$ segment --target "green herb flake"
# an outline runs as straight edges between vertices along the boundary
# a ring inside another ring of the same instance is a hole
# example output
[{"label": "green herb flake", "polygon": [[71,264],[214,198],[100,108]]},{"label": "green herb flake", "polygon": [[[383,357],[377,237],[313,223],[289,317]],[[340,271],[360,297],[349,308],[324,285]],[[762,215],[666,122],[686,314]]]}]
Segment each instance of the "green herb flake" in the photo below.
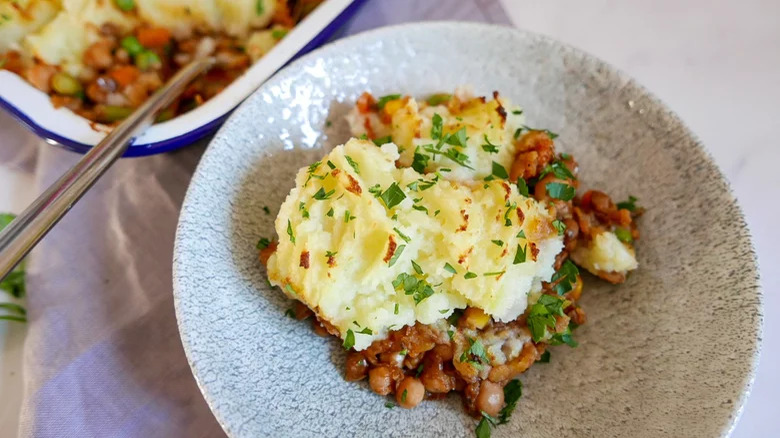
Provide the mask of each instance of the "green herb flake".
[{"label": "green herb flake", "polygon": [[437,216],[440,212],[441,211],[437,209],[434,213],[434,216]]},{"label": "green herb flake", "polygon": [[566,225],[561,221],[556,219],[552,221],[552,224],[557,231],[559,236],[564,234],[566,229]]},{"label": "green herb flake", "polygon": [[406,197],[403,191],[398,185],[397,183],[393,182],[379,197],[385,204],[388,208],[392,208],[397,205],[401,203]]},{"label": "green herb flake", "polygon": [[267,248],[270,244],[271,242],[269,239],[265,238],[260,238],[256,246],[257,249],[263,249]]},{"label": "green herb flake", "polygon": [[405,388],[401,396],[401,402],[404,403],[406,402],[407,398],[408,390],[406,389]]},{"label": "green herb flake", "polygon": [[491,153],[498,153],[499,151],[498,146],[491,143],[488,138],[486,133],[483,137],[486,144],[482,145],[482,149],[486,152]]},{"label": "green herb flake", "polygon": [[517,115],[521,115],[523,114],[523,110],[514,110],[513,109],[512,114]]},{"label": "green herb flake", "polygon": [[553,288],[559,296],[573,289],[573,284],[577,281],[577,279],[579,272],[577,268],[571,261],[567,259],[556,273],[552,277],[551,282],[556,284]]},{"label": "green herb flake", "polygon": [[545,351],[536,362],[543,363],[548,363],[550,362],[550,358],[551,356],[550,351]]},{"label": "green herb flake", "polygon": [[287,229],[287,233],[292,243],[295,244],[295,237],[294,232],[292,228],[290,220],[288,219]]},{"label": "green herb flake", "polygon": [[381,110],[382,109],[383,109],[388,102],[402,98],[400,94],[389,94],[391,95],[387,95],[380,97],[377,101],[377,108]]},{"label": "green herb flake", "polygon": [[513,264],[520,264],[526,262],[527,258],[527,244],[522,247],[518,244],[517,247],[515,256],[513,262]]},{"label": "green herb flake", "polygon": [[510,220],[509,216],[512,212],[516,210],[518,204],[514,202],[510,204],[509,204],[507,200],[507,206],[506,204],[507,209],[504,214],[505,224],[508,227],[512,225],[511,218]]},{"label": "green herb flake", "polygon": [[382,192],[381,188],[379,184],[375,184],[375,185],[369,188],[368,190],[374,197],[378,197],[381,196]]},{"label": "green herb flake", "polygon": [[305,206],[305,204],[304,202],[300,202],[299,205],[299,210],[303,213],[301,213],[303,218],[310,218],[310,215],[308,211]]},{"label": "green herb flake", "polygon": [[406,246],[407,245],[401,245],[396,248],[396,249],[393,255],[388,262],[388,266],[391,267],[394,265],[403,252]]},{"label": "green herb flake", "polygon": [[476,427],[475,432],[476,438],[491,438],[491,433],[490,424],[488,420],[483,416]]},{"label": "green herb flake", "polygon": [[394,310],[394,315],[398,315],[399,313],[399,304],[397,303],[395,303]]},{"label": "green herb flake", "polygon": [[547,129],[537,129],[529,127],[525,125],[524,124],[523,128],[528,131],[538,131],[545,132],[548,136],[550,139],[554,139],[558,137],[559,135]]},{"label": "green herb flake", "polygon": [[522,177],[518,177],[517,183],[516,183],[518,190],[518,191],[521,195],[525,197],[529,197],[529,190],[528,186],[526,182]]},{"label": "green herb flake", "polygon": [[427,208],[423,206],[417,205],[413,205],[412,208],[419,211],[425,212],[426,214],[426,216],[429,212]]},{"label": "green herb flake", "polygon": [[327,163],[327,164],[330,168],[331,169],[335,169],[336,167],[336,166],[332,161],[328,160]]},{"label": "green herb flake", "polygon": [[507,423],[509,418],[515,409],[519,400],[522,395],[522,382],[519,380],[512,380],[504,386],[504,399],[506,404],[499,414],[499,424],[503,424]]},{"label": "green herb flake", "polygon": [[461,127],[458,131],[446,137],[445,142],[448,144],[456,146],[465,147],[467,146],[467,132],[465,127]]},{"label": "green herb flake", "polygon": [[373,335],[373,333],[371,329],[367,327],[366,327],[361,330],[362,331],[357,332],[358,334]]},{"label": "green herb flake", "polygon": [[445,262],[444,269],[447,271],[453,274],[457,274],[456,268],[447,262],[446,264]]},{"label": "green herb flake", "polygon": [[345,223],[349,223],[352,220],[356,219],[356,216],[351,215],[350,211],[346,209],[344,217],[344,221]]},{"label": "green herb flake", "polygon": [[326,257],[328,258],[336,256],[338,253],[338,251],[334,252],[327,250],[325,256]]},{"label": "green herb flake", "polygon": [[331,207],[326,214],[326,216],[331,217],[335,216],[334,215],[334,209]]},{"label": "green herb flake", "polygon": [[411,263],[415,272],[420,275],[423,275],[423,271],[421,267],[413,260],[412,259]]},{"label": "green herb flake", "polygon": [[[115,3],[117,7],[121,10],[125,12],[129,12],[135,8],[135,1],[133,0],[115,0]],[[262,0],[258,0],[258,3],[262,3]]]},{"label": "green herb flake", "polygon": [[295,312],[291,309],[288,308],[285,312],[285,316],[287,316],[293,319],[297,319],[296,318]]},{"label": "green herb flake", "polygon": [[559,199],[564,201],[568,201],[574,198],[575,192],[575,188],[567,184],[556,182],[546,183],[546,188],[548,193],[552,198]]},{"label": "green herb flake", "polygon": [[616,204],[617,208],[620,209],[625,209],[630,211],[633,212],[637,210],[636,202],[639,199],[634,196],[630,195],[627,201],[620,202]]},{"label": "green herb flake", "polygon": [[578,344],[572,337],[571,329],[568,327],[561,333],[557,333],[552,336],[549,342],[552,346],[558,345],[565,344],[572,348],[577,348]]},{"label": "green herb flake", "polygon": [[441,116],[436,112],[432,117],[431,139],[438,140],[442,138],[443,126],[443,120]]},{"label": "green herb flake", "polygon": [[282,39],[287,35],[289,31],[286,29],[274,29],[272,32],[272,37],[277,40],[281,40]]},{"label": "green herb flake", "polygon": [[619,227],[615,228],[614,232],[616,236],[621,242],[628,243],[632,243],[633,239],[631,231],[626,228]]},{"label": "green herb flake", "polygon": [[519,238],[526,239],[526,234],[525,236],[524,230],[520,230],[517,235],[516,237]]},{"label": "green herb flake", "polygon": [[498,178],[504,179],[508,179],[509,177],[507,170],[500,164],[494,161],[492,163],[492,175]]},{"label": "green herb flake", "polygon": [[335,189],[325,192],[324,188],[321,187],[313,196],[315,200],[326,200],[330,198],[335,192]]},{"label": "green herb flake", "polygon": [[447,102],[452,98],[451,94],[443,93],[438,93],[430,96],[426,101],[429,105],[433,106],[437,106]]},{"label": "green herb flake", "polygon": [[466,338],[471,346],[460,355],[459,362],[468,363],[478,369],[481,369],[483,365],[489,364],[489,360],[487,357],[485,348],[479,339]]},{"label": "green herb flake", "polygon": [[289,284],[285,284],[284,288],[289,294],[293,295],[297,295],[295,291],[291,285]]},{"label": "green herb flake", "polygon": [[477,278],[478,276],[477,274],[469,271],[470,272],[466,272],[464,276],[465,279],[470,279]]},{"label": "green herb flake", "polygon": [[347,333],[343,343],[343,347],[346,351],[350,349],[354,346],[355,342],[355,338],[354,334],[351,329],[347,329]]},{"label": "green herb flake", "polygon": [[262,207],[263,211],[267,214],[270,214],[270,210],[268,206],[264,206]]},{"label": "green herb flake", "polygon": [[517,128],[513,135],[513,137],[516,141],[519,138],[523,130],[523,128],[521,127],[519,128]]},{"label": "green herb flake", "polygon": [[386,135],[388,136],[381,137],[373,140],[373,141],[377,146],[381,146],[388,143],[392,142],[392,138],[391,135]]},{"label": "green herb flake", "polygon": [[491,242],[500,247],[502,247],[504,243],[502,240],[491,240]]},{"label": "green herb flake", "polygon": [[353,169],[355,170],[356,174],[360,174],[360,172],[358,163],[353,160],[350,156],[346,155],[345,154],[345,158],[346,160]]},{"label": "green herb flake", "polygon": [[403,233],[397,228],[393,228],[394,231],[407,243],[411,241],[411,240],[408,236]]},{"label": "green herb flake", "polygon": [[498,276],[502,275],[506,272],[504,269],[503,271],[499,271],[489,272],[484,273],[483,276],[487,277],[490,276]]}]

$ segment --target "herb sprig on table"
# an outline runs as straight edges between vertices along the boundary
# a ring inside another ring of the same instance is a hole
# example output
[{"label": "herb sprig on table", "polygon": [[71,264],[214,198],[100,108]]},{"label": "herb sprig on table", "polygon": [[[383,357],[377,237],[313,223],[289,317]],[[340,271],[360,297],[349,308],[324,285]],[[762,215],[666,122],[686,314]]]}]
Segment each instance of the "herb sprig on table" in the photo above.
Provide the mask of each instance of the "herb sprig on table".
[{"label": "herb sprig on table", "polygon": [[[6,292],[16,299],[22,298],[25,294],[25,263],[23,260],[7,277],[0,282],[0,289]],[[21,305],[14,303],[0,303],[0,320],[4,320],[22,322],[26,322],[26,309]],[[7,213],[0,213],[0,231],[13,221],[15,215]]]}]

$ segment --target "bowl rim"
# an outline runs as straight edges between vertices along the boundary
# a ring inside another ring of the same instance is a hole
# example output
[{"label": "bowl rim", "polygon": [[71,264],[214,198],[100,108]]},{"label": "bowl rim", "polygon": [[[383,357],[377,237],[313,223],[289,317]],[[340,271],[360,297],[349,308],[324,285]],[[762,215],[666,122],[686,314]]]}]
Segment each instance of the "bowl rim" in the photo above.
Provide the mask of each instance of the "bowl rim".
[{"label": "bowl rim", "polygon": [[[205,111],[194,110],[182,116],[188,116],[183,122],[194,122],[195,127],[171,136],[162,133],[159,140],[131,145],[122,157],[141,157],[175,150],[192,144],[210,134],[214,133],[238,106],[267,80],[295,60],[323,44],[354,15],[367,0],[326,0],[321,6],[329,6],[317,16],[317,10],[291,31],[289,37],[291,49],[299,48],[293,55],[286,58],[285,51],[276,51],[275,59],[270,62],[282,62],[273,70],[267,73],[261,69],[252,70],[264,61],[264,57],[254,63],[244,74],[231,84],[221,93],[228,102],[215,102]],[[77,140],[68,136],[68,132],[56,132],[54,128],[44,122],[36,121],[29,111],[22,110],[19,104],[0,93],[0,106],[29,130],[49,144],[82,154],[87,152],[95,145],[86,143],[81,139]],[[14,73],[0,70],[1,75],[8,75],[24,84],[23,96],[43,94]],[[230,92],[237,89],[232,86],[240,81],[253,83],[253,73],[261,77],[265,74],[266,78],[251,86],[243,92]],[[310,22],[314,29],[307,29],[315,34],[307,40],[304,35],[295,32]],[[60,116],[75,121],[93,123],[69,111],[67,115]],[[95,139],[104,137],[107,131],[95,130]],[[56,111],[46,95],[47,111]],[[228,103],[225,108],[217,108],[217,103]],[[165,122],[157,125],[160,130],[165,129]],[[272,52],[283,46],[281,42]],[[178,120],[181,116],[171,120]]]},{"label": "bowl rim", "polygon": [[[749,362],[749,368],[746,374],[742,376],[742,390],[737,400],[732,406],[730,419],[721,430],[720,437],[730,437],[743,412],[747,400],[752,391],[761,354],[762,347],[764,312],[764,300],[758,265],[758,257],[748,224],[730,182],[715,161],[713,156],[700,139],[668,105],[629,74],[585,50],[547,35],[508,25],[452,20],[433,20],[397,24],[366,30],[328,43],[292,62],[273,76],[278,80],[283,79],[292,74],[296,69],[322,53],[338,50],[338,46],[367,37],[400,32],[410,28],[427,28],[432,29],[452,27],[469,28],[476,30],[494,30],[499,28],[505,31],[532,37],[562,48],[573,54],[590,60],[601,68],[609,70],[625,83],[634,87],[643,93],[646,98],[663,111],[679,126],[703,156],[710,172],[718,176],[725,189],[725,194],[738,213],[735,221],[743,232],[749,246],[750,265],[753,281],[750,289],[755,291],[757,302],[755,326],[753,327],[755,347]],[[228,436],[234,436],[218,407],[218,402],[208,390],[194,364],[193,352],[186,329],[183,325],[181,316],[183,292],[179,279],[179,253],[183,232],[181,217],[185,214],[185,206],[190,203],[193,195],[193,187],[202,179],[204,160],[201,159],[194,172],[185,196],[176,230],[172,265],[173,296],[176,318],[182,345],[195,381],[212,413]],[[241,110],[249,105],[248,98],[234,110]],[[215,137],[221,136],[230,125],[219,128]],[[202,158],[211,151],[211,141]],[[268,85],[264,84],[253,93]]]}]

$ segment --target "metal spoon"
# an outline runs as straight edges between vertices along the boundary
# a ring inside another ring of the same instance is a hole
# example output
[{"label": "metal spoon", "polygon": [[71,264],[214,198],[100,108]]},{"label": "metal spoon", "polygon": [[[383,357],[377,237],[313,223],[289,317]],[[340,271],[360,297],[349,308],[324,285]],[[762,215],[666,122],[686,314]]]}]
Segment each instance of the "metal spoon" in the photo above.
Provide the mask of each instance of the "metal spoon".
[{"label": "metal spoon", "polygon": [[116,127],[97,145],[93,148],[76,164],[43,193],[22,213],[0,233],[0,281],[6,276],[69,210],[83,195],[127,149],[135,137],[151,125],[156,114],[178,97],[191,80],[214,65],[214,58],[209,57],[194,60],[178,72],[160,89],[126,119]]}]

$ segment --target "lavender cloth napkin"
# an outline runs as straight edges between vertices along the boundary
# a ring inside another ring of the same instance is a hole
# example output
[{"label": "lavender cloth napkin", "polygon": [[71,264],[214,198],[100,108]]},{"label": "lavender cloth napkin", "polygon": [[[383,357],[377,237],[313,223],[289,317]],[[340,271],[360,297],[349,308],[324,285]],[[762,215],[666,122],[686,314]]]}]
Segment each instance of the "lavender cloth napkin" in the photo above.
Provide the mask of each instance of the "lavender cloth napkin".
[{"label": "lavender cloth napkin", "polygon": [[[205,403],[193,378],[181,345],[175,319],[171,289],[171,260],[177,217],[192,173],[205,147],[205,142],[176,152],[144,158],[120,160],[32,253],[28,266],[28,329],[24,357],[25,391],[20,421],[20,437],[217,437],[225,435]],[[384,25],[412,21],[443,19],[509,23],[497,0],[370,0],[346,27],[344,35]],[[34,162],[39,192],[79,159],[78,155],[30,140],[31,136],[0,120],[0,146],[11,138],[15,144],[29,143],[13,154],[0,154],[0,159],[24,159]]]}]

